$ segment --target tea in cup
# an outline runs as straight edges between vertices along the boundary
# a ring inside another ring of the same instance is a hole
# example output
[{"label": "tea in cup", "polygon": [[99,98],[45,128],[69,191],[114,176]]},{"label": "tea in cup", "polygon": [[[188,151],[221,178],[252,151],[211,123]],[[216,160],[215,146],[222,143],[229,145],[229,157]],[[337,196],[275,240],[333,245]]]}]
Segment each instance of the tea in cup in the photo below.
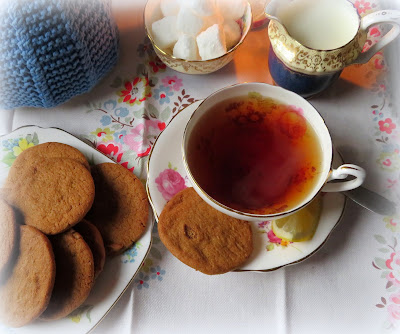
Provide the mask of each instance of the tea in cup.
[{"label": "tea in cup", "polygon": [[[361,185],[365,177],[365,171],[360,167],[353,165],[344,165],[332,171],[332,142],[324,121],[312,105],[296,94],[281,88],[262,83],[246,83],[232,86],[221,90],[213,94],[201,103],[188,122],[183,135],[183,160],[188,177],[197,193],[209,204],[218,210],[239,219],[261,221],[273,218],[280,218],[293,213],[309,203],[321,191],[343,191],[352,189]],[[353,180],[326,184],[327,181],[345,178],[349,175],[355,176]]]},{"label": "tea in cup", "polygon": [[[390,10],[377,11],[361,18],[352,2],[345,0],[272,0],[266,8],[266,15],[271,19],[268,29],[268,33],[271,44],[268,61],[270,73],[276,84],[307,98],[319,93],[328,88],[340,75],[343,69],[352,64],[360,64],[368,62],[375,54],[399,35],[400,29],[400,11]],[[377,43],[364,53],[362,51],[366,41],[369,28],[386,22],[394,27]]]}]

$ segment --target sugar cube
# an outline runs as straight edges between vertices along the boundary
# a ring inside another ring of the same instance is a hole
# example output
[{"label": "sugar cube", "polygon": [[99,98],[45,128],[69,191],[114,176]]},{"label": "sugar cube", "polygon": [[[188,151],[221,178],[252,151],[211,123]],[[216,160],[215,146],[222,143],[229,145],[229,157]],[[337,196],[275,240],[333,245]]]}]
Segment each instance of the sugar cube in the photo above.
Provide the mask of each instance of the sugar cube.
[{"label": "sugar cube", "polygon": [[181,0],[161,0],[160,4],[161,10],[164,16],[177,16],[180,9],[181,4]]},{"label": "sugar cube", "polygon": [[223,18],[221,14],[217,13],[218,14],[203,17],[203,26],[202,31],[205,30],[211,26],[215,24],[217,24],[221,26],[223,26],[224,19]]},{"label": "sugar cube", "polygon": [[223,29],[225,34],[226,46],[228,50],[229,50],[238,43],[241,37],[241,29],[239,25],[236,21],[232,20],[226,20],[224,24]]},{"label": "sugar cube", "polygon": [[154,38],[155,42],[160,49],[165,49],[173,46],[177,41],[179,36],[177,28],[177,16],[167,16],[157,21],[152,24],[152,34]]},{"label": "sugar cube", "polygon": [[202,31],[203,25],[204,23],[203,18],[196,14],[189,8],[185,7],[181,7],[181,8],[177,16],[177,29],[179,32],[194,36],[197,36],[200,31]]},{"label": "sugar cube", "polygon": [[227,50],[226,49],[225,37],[224,33],[222,29],[218,24],[215,24],[210,27],[204,31],[199,34],[196,39],[200,56],[202,60],[217,58],[225,54]]},{"label": "sugar cube", "polygon": [[197,45],[195,38],[195,37],[186,34],[182,34],[179,38],[175,45],[173,49],[173,55],[178,58],[189,60],[199,60]]},{"label": "sugar cube", "polygon": [[239,19],[244,15],[246,7],[247,2],[243,0],[216,0],[216,3],[217,7],[223,16],[225,20],[230,20],[228,19],[235,20],[235,21]]},{"label": "sugar cube", "polygon": [[216,9],[215,0],[183,0],[181,4],[191,9],[197,14],[201,16],[208,16],[212,15],[216,13]]}]

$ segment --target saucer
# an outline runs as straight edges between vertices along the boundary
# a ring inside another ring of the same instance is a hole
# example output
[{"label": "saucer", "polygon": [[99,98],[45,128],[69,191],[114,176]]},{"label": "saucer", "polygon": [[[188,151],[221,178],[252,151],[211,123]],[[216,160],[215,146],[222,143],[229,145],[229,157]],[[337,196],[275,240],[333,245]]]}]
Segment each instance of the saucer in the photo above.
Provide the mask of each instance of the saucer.
[{"label": "saucer", "polygon": [[[301,262],[313,254],[322,247],[342,217],[346,201],[345,196],[339,193],[323,193],[322,199],[323,207],[319,224],[314,236],[311,240],[303,242],[287,243],[276,237],[271,230],[271,222],[251,222],[253,237],[254,249],[251,257],[236,271],[272,271],[284,266]],[[183,188],[191,186],[185,171],[182,159],[181,144],[185,127],[190,117],[202,101],[197,101],[176,114],[165,129],[158,137],[150,153],[148,164],[148,176],[146,190],[157,221],[167,201]],[[342,164],[342,160],[338,153],[334,152],[333,166],[336,167]]]}]

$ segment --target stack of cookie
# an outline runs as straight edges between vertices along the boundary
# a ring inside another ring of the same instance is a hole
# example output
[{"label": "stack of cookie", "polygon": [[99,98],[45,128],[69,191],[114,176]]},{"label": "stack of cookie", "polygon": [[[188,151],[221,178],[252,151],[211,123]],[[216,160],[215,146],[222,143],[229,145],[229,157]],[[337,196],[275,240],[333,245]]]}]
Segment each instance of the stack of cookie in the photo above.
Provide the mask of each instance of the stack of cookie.
[{"label": "stack of cookie", "polygon": [[121,166],[113,163],[106,163],[90,167],[84,155],[78,150],[65,144],[57,143],[45,143],[33,147],[21,153],[11,167],[3,192],[4,199],[0,201],[0,255],[0,319],[8,326],[19,327],[27,324],[38,318],[45,320],[59,319],[68,315],[85,301],[94,285],[95,279],[103,269],[106,255],[117,255],[131,246],[144,232],[148,218],[148,203],[143,185],[133,174]]}]

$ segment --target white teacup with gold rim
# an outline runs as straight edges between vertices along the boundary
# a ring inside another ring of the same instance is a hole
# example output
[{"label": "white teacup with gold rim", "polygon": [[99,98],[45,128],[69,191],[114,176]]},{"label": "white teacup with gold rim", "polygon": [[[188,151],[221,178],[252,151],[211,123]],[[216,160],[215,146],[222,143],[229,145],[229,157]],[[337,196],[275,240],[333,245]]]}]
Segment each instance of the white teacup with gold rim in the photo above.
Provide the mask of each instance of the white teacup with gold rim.
[{"label": "white teacup with gold rim", "polygon": [[[188,177],[196,192],[209,204],[221,212],[240,219],[254,221],[262,221],[280,218],[292,214],[306,205],[321,191],[330,192],[346,191],[361,186],[365,177],[365,171],[359,166],[346,164],[332,170],[333,149],[330,134],[322,118],[314,107],[299,95],[284,89],[263,83],[243,83],[224,88],[205,99],[194,112],[187,124],[183,136],[182,149],[184,166]],[[352,175],[352,180],[343,180]],[[334,184],[331,180],[342,180]]]},{"label": "white teacup with gold rim", "polygon": [[[268,33],[271,44],[268,61],[270,73],[276,84],[307,98],[319,93],[329,87],[340,75],[342,70],[349,65],[366,63],[380,50],[396,38],[400,32],[400,11],[390,10],[377,11],[361,18],[352,2],[347,0],[272,0],[265,9],[267,16],[271,18],[268,29]],[[392,24],[392,29],[384,35],[382,39],[365,52],[362,52],[366,41],[369,28],[378,24]]]}]

